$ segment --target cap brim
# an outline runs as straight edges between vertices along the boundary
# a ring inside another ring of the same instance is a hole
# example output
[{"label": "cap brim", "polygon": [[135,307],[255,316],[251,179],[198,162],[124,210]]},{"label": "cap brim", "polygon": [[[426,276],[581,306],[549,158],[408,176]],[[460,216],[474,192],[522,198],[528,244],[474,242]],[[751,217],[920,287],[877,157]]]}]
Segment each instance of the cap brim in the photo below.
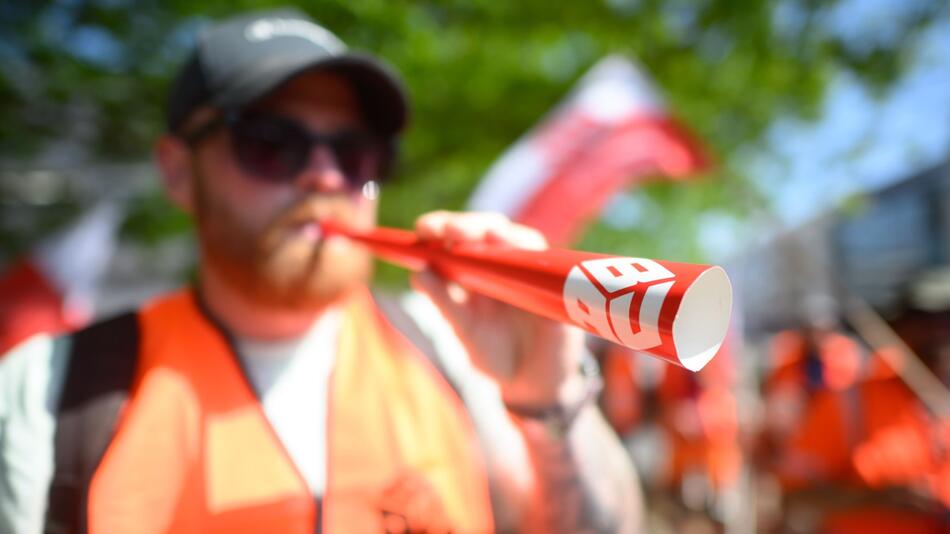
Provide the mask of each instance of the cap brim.
[{"label": "cap brim", "polygon": [[261,65],[254,72],[242,77],[242,81],[217,96],[214,103],[221,108],[245,107],[269,95],[299,75],[316,70],[331,70],[340,73],[350,80],[357,94],[365,119],[380,133],[390,135],[403,131],[407,125],[409,117],[409,108],[407,94],[400,79],[391,68],[372,56],[358,53],[348,53],[335,56],[289,58],[281,62],[272,61]]}]

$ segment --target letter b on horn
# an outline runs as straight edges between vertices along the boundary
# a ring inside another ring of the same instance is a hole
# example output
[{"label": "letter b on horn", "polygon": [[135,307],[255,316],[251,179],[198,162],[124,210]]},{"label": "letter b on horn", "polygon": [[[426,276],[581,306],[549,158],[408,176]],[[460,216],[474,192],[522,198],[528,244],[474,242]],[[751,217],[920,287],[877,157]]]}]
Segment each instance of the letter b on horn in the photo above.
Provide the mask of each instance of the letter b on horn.
[{"label": "letter b on horn", "polygon": [[610,257],[584,261],[572,268],[565,282],[563,293],[565,307],[569,317],[578,325],[607,339],[637,350],[646,350],[662,344],[658,328],[660,313],[667,294],[674,283],[675,274],[653,260],[641,258]]}]

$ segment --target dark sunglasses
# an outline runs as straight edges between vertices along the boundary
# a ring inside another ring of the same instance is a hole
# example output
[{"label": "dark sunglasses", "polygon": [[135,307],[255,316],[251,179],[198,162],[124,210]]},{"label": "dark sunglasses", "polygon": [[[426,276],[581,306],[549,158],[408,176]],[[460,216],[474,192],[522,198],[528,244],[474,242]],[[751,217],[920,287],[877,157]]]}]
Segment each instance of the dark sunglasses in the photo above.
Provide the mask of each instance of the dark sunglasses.
[{"label": "dark sunglasses", "polygon": [[194,147],[205,137],[222,126],[229,127],[232,148],[236,160],[243,170],[254,177],[271,182],[290,182],[306,168],[314,146],[326,146],[332,153],[350,188],[357,190],[371,180],[378,180],[385,166],[388,155],[383,142],[375,136],[359,130],[347,130],[326,134],[312,132],[299,122],[282,116],[257,112],[234,111],[226,112],[190,133],[181,134],[182,139],[190,146]]}]

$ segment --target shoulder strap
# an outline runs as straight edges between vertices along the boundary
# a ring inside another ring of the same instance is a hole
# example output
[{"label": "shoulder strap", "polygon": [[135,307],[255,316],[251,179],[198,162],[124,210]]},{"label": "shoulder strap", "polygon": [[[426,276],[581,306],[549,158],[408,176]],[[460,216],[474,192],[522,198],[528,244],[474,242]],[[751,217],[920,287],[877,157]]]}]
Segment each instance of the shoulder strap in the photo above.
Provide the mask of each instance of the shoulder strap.
[{"label": "shoulder strap", "polygon": [[85,533],[87,529],[87,507],[89,487],[92,477],[112,438],[121,409],[127,399],[134,375],[138,357],[139,335],[138,319],[136,313],[126,313],[73,334],[69,360],[60,400],[57,408],[54,444],[54,471],[49,490],[47,511],[44,531],[49,534],[70,533]]},{"label": "shoulder strap", "polygon": [[446,369],[443,360],[431,338],[425,334],[416,321],[404,307],[397,295],[391,295],[373,291],[372,296],[385,319],[413,345],[437,370],[456,393],[460,394],[458,386]]}]

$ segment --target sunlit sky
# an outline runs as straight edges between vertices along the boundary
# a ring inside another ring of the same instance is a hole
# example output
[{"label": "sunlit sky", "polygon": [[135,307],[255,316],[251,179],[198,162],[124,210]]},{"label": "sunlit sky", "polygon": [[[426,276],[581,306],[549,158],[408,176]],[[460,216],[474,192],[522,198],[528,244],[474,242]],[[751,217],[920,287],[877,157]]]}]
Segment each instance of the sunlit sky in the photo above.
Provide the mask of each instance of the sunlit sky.
[{"label": "sunlit sky", "polygon": [[[743,162],[747,172],[758,182],[772,203],[775,226],[762,231],[713,215],[704,231],[703,240],[711,257],[720,258],[736,253],[743,245],[769,231],[796,226],[832,208],[843,199],[857,192],[874,190],[908,177],[914,173],[940,163],[950,155],[950,21],[943,21],[928,29],[906,74],[882,97],[876,97],[851,76],[842,75],[833,82],[823,106],[820,119],[813,123],[780,119],[769,131],[768,140],[776,154],[750,154]],[[841,32],[856,39],[887,35],[890,22],[897,19],[893,12],[903,3],[889,0],[853,0],[838,10],[846,15],[831,18]]]},{"label": "sunlit sky", "polygon": [[929,31],[914,66],[884,99],[877,100],[852,78],[843,76],[834,83],[824,107],[823,117],[818,124],[807,125],[781,121],[772,128],[769,138],[788,164],[788,170],[766,166],[761,170],[764,182],[775,181],[768,189],[774,191],[777,212],[785,222],[799,222],[841,196],[857,190],[876,188],[904,177],[908,172],[937,163],[950,149],[950,23],[944,23]]}]

